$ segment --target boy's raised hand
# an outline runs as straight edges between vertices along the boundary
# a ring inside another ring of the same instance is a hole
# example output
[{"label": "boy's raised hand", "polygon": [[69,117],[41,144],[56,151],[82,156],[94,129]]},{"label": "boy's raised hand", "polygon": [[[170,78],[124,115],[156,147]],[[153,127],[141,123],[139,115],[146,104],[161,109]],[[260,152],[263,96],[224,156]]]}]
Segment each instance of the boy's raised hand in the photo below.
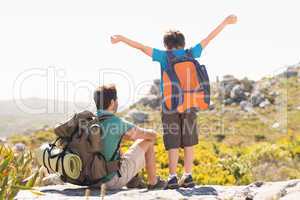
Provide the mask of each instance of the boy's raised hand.
[{"label": "boy's raised hand", "polygon": [[207,37],[203,39],[200,43],[202,47],[203,48],[204,48],[209,44],[211,40],[215,38],[226,26],[230,24],[234,24],[237,23],[237,16],[233,15],[230,15],[223,20],[225,21],[221,21],[223,22],[217,26]]},{"label": "boy's raised hand", "polygon": [[114,44],[118,43],[118,42],[122,41],[122,37],[124,36],[118,35],[115,35],[111,36],[110,40],[111,38],[111,43]]},{"label": "boy's raised hand", "polygon": [[226,24],[236,24],[237,22],[237,16],[235,15],[229,15],[229,17],[228,15],[224,21]]},{"label": "boy's raised hand", "polygon": [[141,51],[147,55],[151,57],[152,57],[152,48],[144,45],[138,42],[132,40],[122,35],[114,35],[109,39],[111,39],[111,43],[114,44],[121,42],[122,42],[133,48],[137,49]]}]

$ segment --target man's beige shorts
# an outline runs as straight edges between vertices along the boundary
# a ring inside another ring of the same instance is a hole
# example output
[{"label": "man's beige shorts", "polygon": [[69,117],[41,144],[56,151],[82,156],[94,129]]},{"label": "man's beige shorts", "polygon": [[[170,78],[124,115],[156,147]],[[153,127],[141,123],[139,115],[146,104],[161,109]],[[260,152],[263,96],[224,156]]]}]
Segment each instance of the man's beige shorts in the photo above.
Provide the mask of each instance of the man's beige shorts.
[{"label": "man's beige shorts", "polygon": [[139,143],[134,143],[124,155],[123,153],[121,168],[120,166],[120,170],[121,178],[117,175],[114,176],[111,180],[106,183],[107,189],[112,189],[110,190],[119,189],[123,187],[140,171],[144,168],[145,164],[145,153],[143,149],[137,144]]}]

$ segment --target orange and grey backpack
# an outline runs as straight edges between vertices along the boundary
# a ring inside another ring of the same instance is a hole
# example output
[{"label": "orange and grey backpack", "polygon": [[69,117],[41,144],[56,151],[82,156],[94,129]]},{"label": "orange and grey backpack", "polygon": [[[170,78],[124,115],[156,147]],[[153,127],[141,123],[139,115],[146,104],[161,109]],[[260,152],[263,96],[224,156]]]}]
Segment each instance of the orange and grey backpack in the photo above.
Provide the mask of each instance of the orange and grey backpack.
[{"label": "orange and grey backpack", "polygon": [[184,56],[175,56],[172,51],[167,51],[167,64],[166,69],[162,71],[163,91],[163,95],[162,108],[164,112],[172,111],[181,113],[186,112],[193,110],[203,110],[208,109],[210,101],[210,91],[209,78],[206,69],[204,65],[200,65],[198,61],[193,58],[191,50],[187,49]]}]

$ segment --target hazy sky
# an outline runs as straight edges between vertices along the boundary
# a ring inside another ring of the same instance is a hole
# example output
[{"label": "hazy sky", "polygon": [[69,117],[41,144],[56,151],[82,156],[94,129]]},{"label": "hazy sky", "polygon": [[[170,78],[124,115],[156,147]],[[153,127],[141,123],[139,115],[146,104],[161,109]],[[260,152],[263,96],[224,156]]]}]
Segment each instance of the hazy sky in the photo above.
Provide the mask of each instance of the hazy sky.
[{"label": "hazy sky", "polygon": [[153,63],[150,59],[138,52],[123,45],[110,45],[109,37],[113,34],[122,34],[156,48],[163,48],[162,35],[167,29],[178,29],[185,34],[188,46],[194,45],[202,39],[229,14],[236,14],[240,20],[237,25],[227,27],[203,52],[200,62],[206,65],[212,80],[218,75],[232,74],[238,77],[248,76],[254,80],[271,73],[286,65],[298,63],[300,59],[300,3],[296,0],[275,1],[259,0],[244,1],[240,0],[229,0],[223,1],[217,0],[173,1],[129,1],[77,1],[73,0],[65,1],[60,0],[44,1],[39,0],[11,1],[0,1],[0,65],[1,69],[0,88],[0,99],[7,99],[25,97],[57,98],[75,101],[87,101],[94,86],[98,85],[100,79],[99,70],[108,69],[125,73],[129,81],[117,74],[106,74],[104,82],[115,82],[119,89],[121,104],[126,104],[125,98],[144,87],[140,84],[160,77],[160,68],[158,63]]}]

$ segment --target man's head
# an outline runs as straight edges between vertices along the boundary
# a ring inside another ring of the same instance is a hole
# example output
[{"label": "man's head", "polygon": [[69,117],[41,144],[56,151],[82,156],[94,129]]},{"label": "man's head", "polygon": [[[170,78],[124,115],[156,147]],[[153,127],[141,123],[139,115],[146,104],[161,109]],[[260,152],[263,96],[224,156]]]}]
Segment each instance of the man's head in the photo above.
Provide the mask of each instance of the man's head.
[{"label": "man's head", "polygon": [[113,85],[105,85],[97,88],[94,92],[94,101],[96,105],[98,111],[99,109],[103,110],[106,110],[112,112],[116,112],[118,108],[117,91],[115,86]]},{"label": "man's head", "polygon": [[185,38],[183,34],[179,31],[170,31],[166,32],[163,39],[164,41],[164,45],[167,50],[178,49],[184,48],[185,46]]}]

